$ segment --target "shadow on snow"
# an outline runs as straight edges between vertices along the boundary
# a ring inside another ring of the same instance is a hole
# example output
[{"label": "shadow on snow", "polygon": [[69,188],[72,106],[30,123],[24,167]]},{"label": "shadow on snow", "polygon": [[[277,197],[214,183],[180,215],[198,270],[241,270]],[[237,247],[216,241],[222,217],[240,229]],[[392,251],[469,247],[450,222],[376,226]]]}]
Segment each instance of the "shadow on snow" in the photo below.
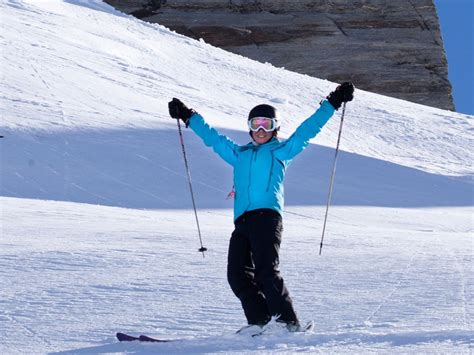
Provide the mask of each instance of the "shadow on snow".
[{"label": "shadow on snow", "polygon": [[[2,153],[1,195],[10,197],[67,201],[142,209],[186,209],[192,207],[179,139],[175,128],[157,130],[147,129],[64,131],[60,132],[32,132],[5,131],[5,137],[0,142]],[[334,189],[333,204],[352,206],[405,207],[471,206],[473,201],[472,184],[468,179],[438,175],[372,158],[340,151]],[[189,130],[185,130],[185,141],[198,208],[231,208],[233,203],[225,198],[233,185],[231,168],[206,146]],[[286,205],[325,205],[334,154],[334,149],[311,144],[304,152],[295,159],[287,172],[285,187]],[[242,145],[249,141],[248,133],[243,132],[220,130]]]},{"label": "shadow on snow", "polygon": [[[345,347],[351,347],[355,346],[362,349],[370,349],[370,345],[385,344],[391,346],[394,351],[396,347],[421,346],[432,350],[439,347],[440,343],[446,342],[450,344],[451,349],[456,346],[468,346],[474,341],[474,337],[468,331],[458,330],[444,331],[423,331],[375,334],[367,332],[349,332],[330,334],[291,334],[284,336],[271,335],[255,338],[251,338],[234,335],[226,335],[178,340],[173,342],[156,344],[132,342],[126,343],[115,342],[101,345],[51,353],[55,355],[79,354],[126,353],[131,354],[178,353],[187,354],[191,353],[222,352],[230,351],[237,352],[257,351],[261,352],[278,351],[311,351],[318,347],[328,346],[335,350],[343,351]],[[281,344],[288,344],[282,349]]]}]

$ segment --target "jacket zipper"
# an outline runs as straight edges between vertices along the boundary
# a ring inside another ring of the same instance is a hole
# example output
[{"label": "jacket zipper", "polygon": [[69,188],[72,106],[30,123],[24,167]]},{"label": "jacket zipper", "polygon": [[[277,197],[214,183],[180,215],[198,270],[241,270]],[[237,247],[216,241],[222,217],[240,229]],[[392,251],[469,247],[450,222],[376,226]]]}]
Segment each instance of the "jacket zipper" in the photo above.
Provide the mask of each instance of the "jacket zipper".
[{"label": "jacket zipper", "polygon": [[[252,167],[253,163],[253,160],[256,159],[256,153],[255,149],[252,149],[251,157],[250,162],[249,170],[248,183],[248,187],[247,191],[248,195],[248,205],[246,209],[247,210],[250,206],[251,202],[250,197],[251,176]],[[254,156],[255,154],[255,158]]]},{"label": "jacket zipper", "polygon": [[271,151],[271,166],[269,174],[268,182],[267,183],[266,192],[270,191],[269,190],[270,185],[273,173],[274,161],[274,153],[275,152]]}]

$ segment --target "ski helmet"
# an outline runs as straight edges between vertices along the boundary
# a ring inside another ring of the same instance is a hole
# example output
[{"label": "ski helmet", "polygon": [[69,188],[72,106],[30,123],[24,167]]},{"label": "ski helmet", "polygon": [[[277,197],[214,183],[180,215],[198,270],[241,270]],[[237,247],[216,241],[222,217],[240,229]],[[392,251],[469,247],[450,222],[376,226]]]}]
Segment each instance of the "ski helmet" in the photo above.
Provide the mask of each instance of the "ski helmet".
[{"label": "ski helmet", "polygon": [[261,104],[256,106],[249,112],[248,119],[249,120],[255,117],[263,117],[276,119],[278,122],[277,112],[276,108],[270,105],[265,104]]}]

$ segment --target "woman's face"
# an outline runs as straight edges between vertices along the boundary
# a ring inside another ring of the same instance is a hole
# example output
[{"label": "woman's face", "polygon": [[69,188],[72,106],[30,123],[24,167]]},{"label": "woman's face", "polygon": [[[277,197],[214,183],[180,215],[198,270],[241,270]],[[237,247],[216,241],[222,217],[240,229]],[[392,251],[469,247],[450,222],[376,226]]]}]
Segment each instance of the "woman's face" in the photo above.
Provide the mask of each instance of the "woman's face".
[{"label": "woman's face", "polygon": [[264,144],[268,142],[273,136],[274,131],[268,132],[264,131],[266,130],[260,129],[256,132],[252,131],[252,139],[258,144]]}]

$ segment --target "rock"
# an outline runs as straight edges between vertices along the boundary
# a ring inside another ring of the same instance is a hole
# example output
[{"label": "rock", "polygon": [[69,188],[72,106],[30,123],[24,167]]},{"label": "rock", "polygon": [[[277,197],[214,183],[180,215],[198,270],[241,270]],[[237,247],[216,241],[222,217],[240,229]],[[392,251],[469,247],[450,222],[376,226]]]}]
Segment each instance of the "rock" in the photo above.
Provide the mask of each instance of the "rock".
[{"label": "rock", "polygon": [[[337,82],[352,81],[361,89],[444,109],[453,110],[452,89],[447,74],[447,63],[435,7],[432,0],[301,0],[297,1],[283,0],[195,0],[155,0],[155,12],[143,20],[158,23],[187,36],[197,39],[202,38],[208,43],[262,62],[269,62],[278,67]],[[128,13],[151,6],[149,1],[132,1],[106,0],[112,5]]]}]

